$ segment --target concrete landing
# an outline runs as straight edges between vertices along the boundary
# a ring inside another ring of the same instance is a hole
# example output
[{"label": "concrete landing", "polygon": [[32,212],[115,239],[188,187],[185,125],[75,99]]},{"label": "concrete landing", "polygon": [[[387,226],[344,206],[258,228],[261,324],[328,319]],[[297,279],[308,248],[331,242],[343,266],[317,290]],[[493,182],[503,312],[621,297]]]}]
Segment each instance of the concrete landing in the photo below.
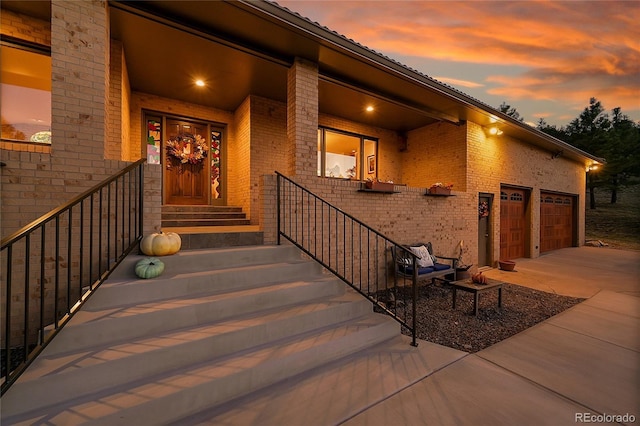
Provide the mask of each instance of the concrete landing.
[{"label": "concrete landing", "polygon": [[603,291],[591,299],[517,335],[473,355],[468,355],[429,376],[410,387],[348,421],[347,425],[402,425],[425,424],[450,425],[572,425],[589,416],[607,415],[627,417],[610,417],[607,423],[631,424],[640,421],[640,336],[638,329],[640,314],[640,298]]},{"label": "concrete landing", "polygon": [[621,250],[602,247],[588,247],[584,246],[557,250],[534,259],[525,258],[516,260],[516,266],[514,271],[510,272],[497,269],[491,269],[483,272],[487,277],[552,293],[575,297],[588,298],[603,290],[608,290],[629,295],[640,297],[640,251]]},{"label": "concrete landing", "polygon": [[404,335],[322,368],[284,382],[263,392],[258,392],[216,410],[201,413],[191,418],[180,420],[179,425],[328,425],[339,424],[359,414],[365,408],[371,407],[406,389],[411,389],[412,385],[466,356],[466,353],[420,340],[417,348],[410,345],[410,339]]}]

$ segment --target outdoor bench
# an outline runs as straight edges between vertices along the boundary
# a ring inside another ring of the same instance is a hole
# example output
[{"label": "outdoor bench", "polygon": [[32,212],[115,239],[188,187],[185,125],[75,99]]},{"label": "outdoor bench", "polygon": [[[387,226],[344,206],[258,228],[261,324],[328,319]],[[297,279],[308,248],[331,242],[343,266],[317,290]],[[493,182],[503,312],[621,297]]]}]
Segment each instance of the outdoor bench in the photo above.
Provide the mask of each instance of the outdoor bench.
[{"label": "outdoor bench", "polygon": [[[424,246],[432,260],[433,266],[418,266],[417,271],[417,278],[419,282],[427,281],[433,284],[436,278],[447,282],[456,281],[456,276],[457,258],[434,255],[431,242],[426,243],[419,243],[408,245],[402,245],[410,252],[412,248]],[[412,277],[414,273],[413,259],[411,255],[405,251],[392,247],[391,249],[394,266],[394,273],[396,277]],[[446,276],[452,276],[451,279],[443,278]]]}]

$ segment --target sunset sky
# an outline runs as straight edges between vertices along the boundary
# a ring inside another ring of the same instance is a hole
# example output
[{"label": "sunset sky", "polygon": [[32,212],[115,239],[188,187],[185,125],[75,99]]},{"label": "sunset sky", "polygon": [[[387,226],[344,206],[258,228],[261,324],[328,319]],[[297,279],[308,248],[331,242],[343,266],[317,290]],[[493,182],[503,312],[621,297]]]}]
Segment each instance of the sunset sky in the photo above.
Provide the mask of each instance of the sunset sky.
[{"label": "sunset sky", "polygon": [[541,117],[548,123],[563,126],[578,116],[593,96],[601,101],[607,113],[617,106],[633,120],[640,121],[640,1],[401,1],[355,1],[281,0],[277,3],[357,42],[466,93],[496,108],[504,101],[517,109],[526,122],[535,125]]}]

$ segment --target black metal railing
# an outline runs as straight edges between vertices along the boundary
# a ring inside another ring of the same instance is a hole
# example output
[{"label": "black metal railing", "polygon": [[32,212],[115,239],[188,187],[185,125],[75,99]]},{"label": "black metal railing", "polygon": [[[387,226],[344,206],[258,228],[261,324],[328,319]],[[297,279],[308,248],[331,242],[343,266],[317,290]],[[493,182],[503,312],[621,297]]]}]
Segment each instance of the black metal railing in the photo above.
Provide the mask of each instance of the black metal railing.
[{"label": "black metal railing", "polygon": [[2,395],[93,292],[137,244],[142,237],[143,221],[144,176],[143,159],[136,162],[94,187],[22,228],[1,242],[2,303]]},{"label": "black metal railing", "polygon": [[373,303],[375,308],[391,316],[403,326],[412,337],[412,345],[417,346],[416,335],[416,320],[417,278],[415,274],[410,277],[396,275],[391,259],[391,249],[404,252],[413,262],[413,270],[417,271],[417,257],[409,250],[347,213],[329,203],[277,171],[277,213],[278,245],[284,237]]}]

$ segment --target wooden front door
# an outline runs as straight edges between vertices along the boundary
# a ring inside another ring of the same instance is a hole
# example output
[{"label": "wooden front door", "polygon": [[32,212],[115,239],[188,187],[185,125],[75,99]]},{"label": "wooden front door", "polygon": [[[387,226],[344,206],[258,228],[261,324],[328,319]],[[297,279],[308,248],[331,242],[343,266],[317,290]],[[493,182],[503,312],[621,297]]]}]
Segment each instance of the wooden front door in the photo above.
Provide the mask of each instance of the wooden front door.
[{"label": "wooden front door", "polygon": [[526,228],[526,193],[524,189],[503,187],[501,190],[500,205],[500,260],[507,260],[520,258],[525,256]]},{"label": "wooden front door", "polygon": [[207,125],[198,123],[171,119],[166,119],[166,138],[176,149],[164,149],[164,191],[165,195],[164,200],[165,204],[192,205],[201,205],[209,203],[209,161],[208,154],[210,150],[209,145],[209,138],[207,134]]},{"label": "wooden front door", "polygon": [[540,251],[545,252],[573,246],[574,240],[574,199],[572,196],[548,193],[541,193],[540,216]]}]

